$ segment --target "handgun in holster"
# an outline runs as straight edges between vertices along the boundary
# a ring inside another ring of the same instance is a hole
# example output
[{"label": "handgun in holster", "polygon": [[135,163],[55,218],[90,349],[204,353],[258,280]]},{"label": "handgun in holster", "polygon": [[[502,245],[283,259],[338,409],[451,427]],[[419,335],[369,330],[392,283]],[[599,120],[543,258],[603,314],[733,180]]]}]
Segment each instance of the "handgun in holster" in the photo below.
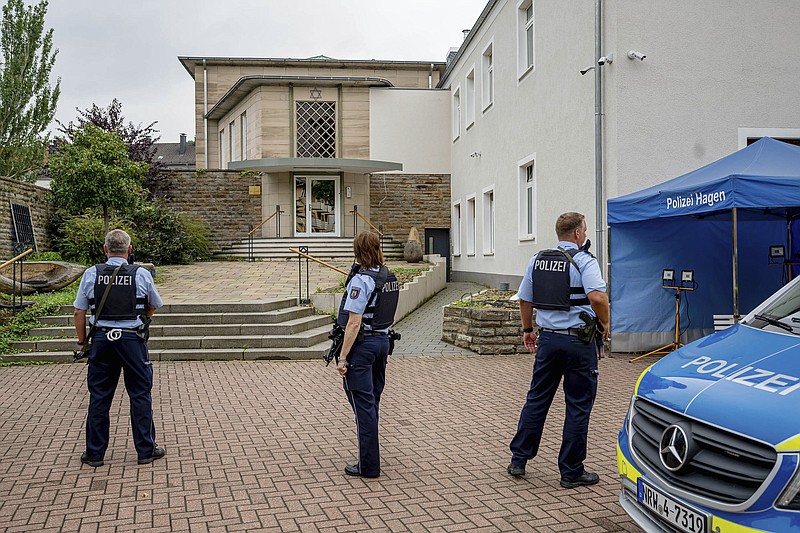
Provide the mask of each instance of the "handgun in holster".
[{"label": "handgun in holster", "polygon": [[388,354],[390,355],[393,353],[395,346],[395,341],[401,339],[401,334],[393,329],[390,329],[388,334],[389,340],[389,350]]},{"label": "handgun in holster", "polygon": [[595,338],[598,328],[598,318],[591,316],[587,311],[580,311],[579,318],[586,324],[578,329],[577,336],[584,344],[590,344]]}]

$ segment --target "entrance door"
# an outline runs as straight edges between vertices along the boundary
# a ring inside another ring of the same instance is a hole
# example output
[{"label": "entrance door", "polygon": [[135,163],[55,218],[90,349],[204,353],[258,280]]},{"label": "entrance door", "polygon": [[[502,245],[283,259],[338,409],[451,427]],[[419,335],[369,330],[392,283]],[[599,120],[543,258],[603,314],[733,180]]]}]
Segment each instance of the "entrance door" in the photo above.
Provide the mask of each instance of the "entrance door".
[{"label": "entrance door", "polygon": [[339,179],[335,177],[321,177],[295,176],[295,236],[339,236],[338,222],[339,218]]},{"label": "entrance door", "polygon": [[424,228],[425,240],[425,254],[437,254],[446,259],[446,281],[450,282],[451,276],[450,238],[449,229],[429,228]]}]

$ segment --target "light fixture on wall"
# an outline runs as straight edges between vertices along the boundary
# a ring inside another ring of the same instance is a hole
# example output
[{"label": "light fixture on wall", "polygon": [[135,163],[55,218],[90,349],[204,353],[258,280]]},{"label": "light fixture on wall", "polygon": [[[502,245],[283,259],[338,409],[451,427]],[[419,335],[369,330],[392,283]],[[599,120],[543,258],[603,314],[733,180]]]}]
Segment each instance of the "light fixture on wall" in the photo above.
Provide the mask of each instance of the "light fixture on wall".
[{"label": "light fixture on wall", "polygon": [[479,158],[481,157],[481,153],[476,151],[468,155],[472,158]]}]

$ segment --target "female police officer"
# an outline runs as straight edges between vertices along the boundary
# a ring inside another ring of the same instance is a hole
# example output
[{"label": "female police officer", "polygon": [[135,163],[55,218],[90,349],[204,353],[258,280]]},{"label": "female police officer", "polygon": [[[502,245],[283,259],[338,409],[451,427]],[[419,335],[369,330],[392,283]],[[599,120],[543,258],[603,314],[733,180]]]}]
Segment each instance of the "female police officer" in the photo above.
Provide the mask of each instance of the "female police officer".
[{"label": "female police officer", "polygon": [[345,466],[344,472],[349,475],[367,477],[379,477],[380,471],[378,432],[379,404],[385,381],[385,369],[389,352],[389,327],[393,322],[398,300],[399,288],[396,278],[385,265],[378,237],[374,233],[363,232],[356,236],[353,243],[355,259],[359,269],[351,271],[340,307],[337,322],[344,330],[344,338],[337,371],[343,376],[343,385],[349,402],[354,410],[358,435],[359,455],[357,463]]}]

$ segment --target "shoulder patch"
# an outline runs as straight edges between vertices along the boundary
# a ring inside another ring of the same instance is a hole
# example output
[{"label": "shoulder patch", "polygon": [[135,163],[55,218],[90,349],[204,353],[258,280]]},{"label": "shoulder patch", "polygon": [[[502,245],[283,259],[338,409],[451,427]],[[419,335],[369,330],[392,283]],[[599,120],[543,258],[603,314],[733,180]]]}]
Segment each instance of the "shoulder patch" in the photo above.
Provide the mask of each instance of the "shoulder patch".
[{"label": "shoulder patch", "polygon": [[360,293],[360,289],[358,288],[353,288],[352,290],[351,288],[350,297],[352,299],[357,299]]}]

